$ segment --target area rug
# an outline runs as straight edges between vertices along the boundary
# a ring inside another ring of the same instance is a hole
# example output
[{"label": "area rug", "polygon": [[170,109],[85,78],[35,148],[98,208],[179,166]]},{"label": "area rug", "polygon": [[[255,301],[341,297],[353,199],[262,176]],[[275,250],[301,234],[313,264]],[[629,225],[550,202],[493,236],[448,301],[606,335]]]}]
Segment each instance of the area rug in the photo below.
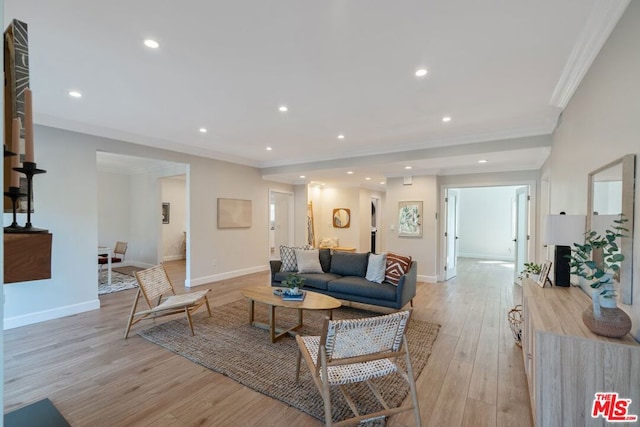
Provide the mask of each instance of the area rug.
[{"label": "area rug", "polygon": [[120,267],[113,267],[111,271],[134,277],[134,272],[144,270],[144,268],[133,266],[124,266]]},{"label": "area rug", "polygon": [[136,278],[131,276],[112,271],[112,282],[110,286],[108,283],[108,274],[106,270],[101,272],[99,276],[98,293],[99,295],[112,293],[134,288],[138,287]]},{"label": "area rug", "polygon": [[[207,317],[205,309],[194,316],[195,336],[191,336],[187,320],[182,318],[166,322],[139,332],[140,336],[196,363],[227,376],[252,389],[286,403],[320,420],[324,419],[322,399],[315,386],[307,368],[303,365],[299,383],[295,383],[295,371],[297,352],[297,345],[294,338],[287,336],[275,343],[270,342],[268,331],[250,326],[248,322],[248,305],[246,301],[240,300],[221,306],[212,308],[212,318]],[[419,375],[428,360],[440,326],[412,319],[407,331],[410,353],[415,377]],[[380,392],[390,406],[399,406],[409,392],[409,387],[399,375],[395,374],[377,381]],[[304,311],[304,327],[298,332],[303,335],[320,335],[324,312]],[[351,392],[362,406],[362,411],[369,412],[381,409],[366,386],[352,387]],[[338,390],[332,390],[333,419],[337,421],[353,416]],[[334,310],[334,319],[367,317],[380,314],[346,307]],[[295,310],[277,309],[278,326],[295,324]],[[268,316],[266,305],[256,303],[256,321],[267,323]],[[377,421],[377,425],[384,425],[384,421]]]}]

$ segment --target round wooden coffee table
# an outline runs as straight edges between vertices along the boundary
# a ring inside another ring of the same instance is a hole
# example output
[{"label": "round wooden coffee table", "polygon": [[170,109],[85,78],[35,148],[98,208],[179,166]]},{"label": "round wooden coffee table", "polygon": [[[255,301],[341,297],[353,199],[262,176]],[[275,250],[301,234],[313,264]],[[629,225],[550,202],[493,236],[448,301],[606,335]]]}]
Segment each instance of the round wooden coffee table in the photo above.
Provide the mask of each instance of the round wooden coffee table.
[{"label": "round wooden coffee table", "polygon": [[[251,325],[265,329],[270,330],[270,338],[272,343],[286,334],[294,335],[294,331],[303,326],[303,310],[327,310],[330,318],[332,315],[332,310],[341,306],[341,302],[335,298],[315,292],[305,291],[306,295],[303,301],[283,301],[281,296],[274,295],[273,291],[278,287],[257,286],[245,288],[241,291],[242,295],[249,301],[249,320]],[[296,309],[298,311],[297,324],[291,328],[285,329],[277,328],[275,311],[276,307]],[[266,304],[269,308],[269,324],[260,323],[255,321],[254,310],[255,302]]]}]

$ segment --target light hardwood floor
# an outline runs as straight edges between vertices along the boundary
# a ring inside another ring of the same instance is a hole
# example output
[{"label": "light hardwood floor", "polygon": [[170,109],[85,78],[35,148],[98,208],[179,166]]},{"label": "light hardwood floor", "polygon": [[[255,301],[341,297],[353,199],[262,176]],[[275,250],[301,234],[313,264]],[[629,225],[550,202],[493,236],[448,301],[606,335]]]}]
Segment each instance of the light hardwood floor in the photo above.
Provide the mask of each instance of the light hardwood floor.
[{"label": "light hardwood floor", "polygon": [[[72,426],[322,426],[321,422],[282,403],[253,391],[223,376],[193,363],[137,336],[136,331],[152,323],[146,322],[135,325],[128,340],[122,339],[126,321],[135,290],[101,296],[100,310],[5,331],[5,413],[48,396]],[[442,324],[431,358],[417,381],[424,426],[528,426],[532,424],[521,350],[514,344],[506,317],[509,310],[520,298],[520,287],[512,284],[513,270],[504,264],[461,259],[458,278],[438,284],[419,283],[414,305],[414,317]],[[269,283],[268,273],[264,272],[210,284],[212,306],[220,305],[242,298],[240,292],[243,287]],[[184,262],[167,262],[171,278],[180,292],[184,292]],[[390,420],[389,426],[413,425],[413,418],[407,412]]]}]

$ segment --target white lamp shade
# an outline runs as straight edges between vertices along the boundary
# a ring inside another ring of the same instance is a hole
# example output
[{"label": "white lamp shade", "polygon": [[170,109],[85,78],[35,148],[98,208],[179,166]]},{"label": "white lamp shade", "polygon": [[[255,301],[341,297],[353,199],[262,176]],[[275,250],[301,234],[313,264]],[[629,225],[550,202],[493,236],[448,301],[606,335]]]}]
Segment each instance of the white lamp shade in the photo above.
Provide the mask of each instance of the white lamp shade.
[{"label": "white lamp shade", "polygon": [[586,215],[547,215],[546,220],[545,238],[544,240],[546,244],[560,246],[570,246],[574,243],[583,243],[584,239],[586,219]]}]

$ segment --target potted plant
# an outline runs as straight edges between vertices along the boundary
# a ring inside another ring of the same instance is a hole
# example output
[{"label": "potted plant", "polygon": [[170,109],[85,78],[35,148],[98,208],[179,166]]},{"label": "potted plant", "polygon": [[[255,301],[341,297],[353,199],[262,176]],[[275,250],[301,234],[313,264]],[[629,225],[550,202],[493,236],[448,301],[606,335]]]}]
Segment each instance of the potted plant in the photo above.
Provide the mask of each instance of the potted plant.
[{"label": "potted plant", "polygon": [[287,278],[281,282],[282,286],[289,288],[290,290],[288,293],[292,295],[297,295],[300,293],[299,288],[303,287],[305,279],[296,273],[292,273],[287,276]]},{"label": "potted plant", "polygon": [[525,278],[523,277],[531,278],[535,281],[537,281],[541,272],[542,266],[541,264],[537,264],[533,262],[529,262],[524,264],[524,270],[520,274],[520,279]]},{"label": "potted plant", "polygon": [[594,333],[612,337],[621,337],[630,331],[631,321],[624,311],[617,307],[613,278],[620,272],[620,264],[625,258],[619,248],[619,239],[626,237],[624,233],[629,231],[623,225],[628,220],[621,215],[602,235],[592,230],[586,232],[584,244],[574,243],[569,256],[571,274],[575,274],[587,280],[593,289],[592,298],[592,306],[583,312],[583,321]]}]

